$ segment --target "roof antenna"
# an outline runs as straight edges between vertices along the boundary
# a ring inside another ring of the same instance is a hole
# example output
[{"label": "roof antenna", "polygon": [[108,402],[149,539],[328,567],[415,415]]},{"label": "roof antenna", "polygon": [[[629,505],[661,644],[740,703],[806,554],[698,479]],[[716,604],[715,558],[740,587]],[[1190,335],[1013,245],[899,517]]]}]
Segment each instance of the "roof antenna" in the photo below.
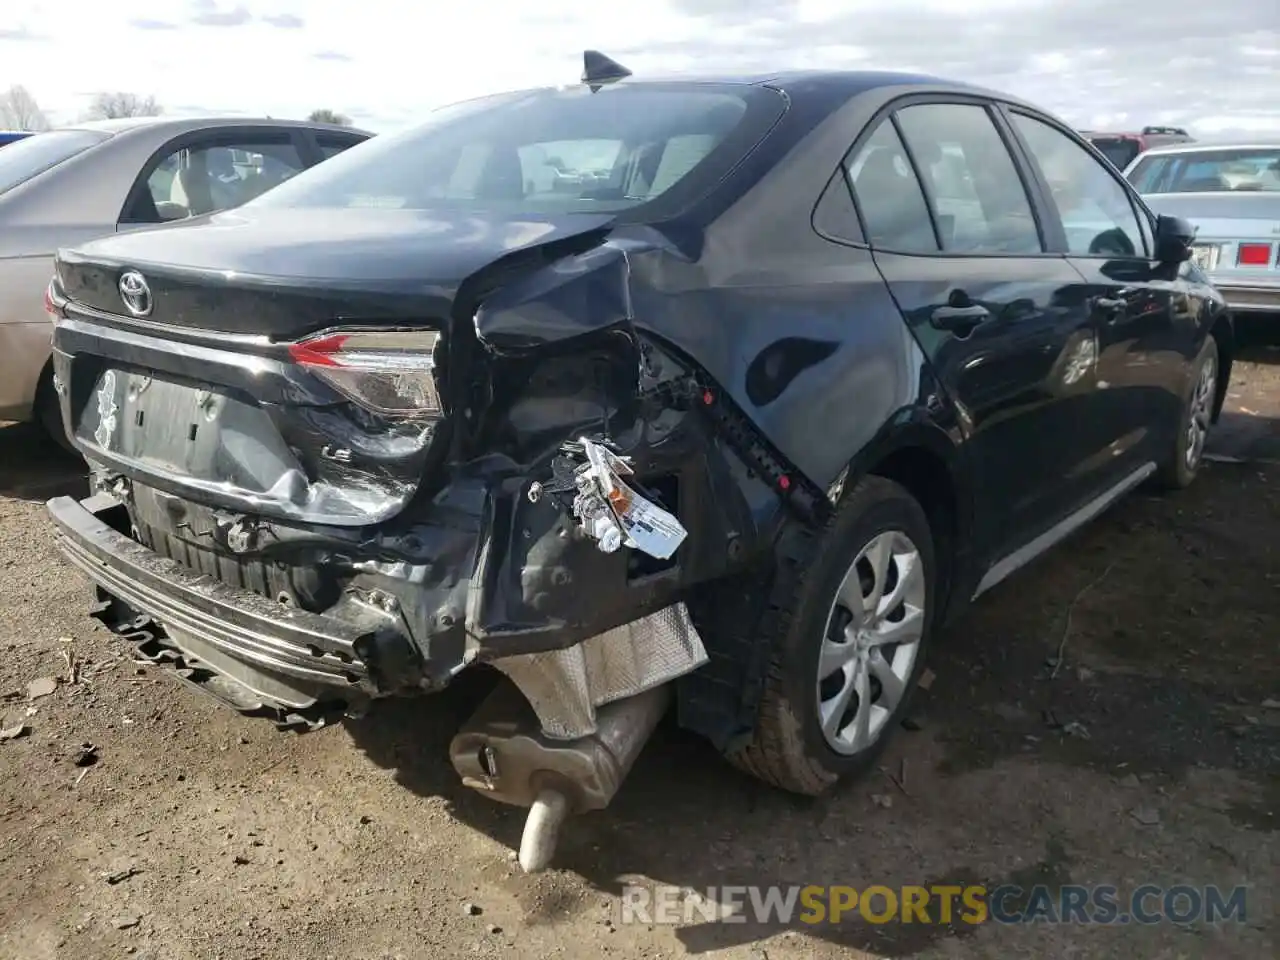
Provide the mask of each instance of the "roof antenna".
[{"label": "roof antenna", "polygon": [[586,50],[583,56],[584,66],[581,82],[590,86],[591,91],[595,93],[605,84],[616,82],[632,75],[632,71],[613,60],[597,50]]}]

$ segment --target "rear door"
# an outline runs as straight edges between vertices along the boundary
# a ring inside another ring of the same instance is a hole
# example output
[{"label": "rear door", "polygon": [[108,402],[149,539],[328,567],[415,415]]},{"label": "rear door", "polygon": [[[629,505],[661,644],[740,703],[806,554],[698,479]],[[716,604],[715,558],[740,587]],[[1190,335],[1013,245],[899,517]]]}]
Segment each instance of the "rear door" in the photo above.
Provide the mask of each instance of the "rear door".
[{"label": "rear door", "polygon": [[1072,365],[1072,357],[1089,356],[1092,336],[1086,311],[1064,295],[1080,278],[1060,254],[1050,253],[1032,190],[1013,158],[992,106],[976,98],[907,101],[867,131],[847,158],[848,173],[874,258],[903,314],[958,409],[976,481],[975,528],[990,540],[977,545],[990,559],[1033,538],[1057,521],[1073,499],[1071,466],[1083,455],[1073,400],[1094,388],[1092,365]]},{"label": "rear door", "polygon": [[1090,455],[1076,467],[1094,488],[1122,482],[1127,475],[1162,456],[1179,421],[1187,363],[1197,346],[1197,311],[1185,264],[1176,268],[1153,261],[1153,223],[1122,176],[1098,161],[1070,132],[1045,118],[1011,108],[1008,113],[1013,128],[1050,197],[1051,214],[1061,225],[1065,253],[1084,282],[1075,297],[1089,304],[1098,342],[1098,378],[1109,399],[1104,413],[1086,426]]}]

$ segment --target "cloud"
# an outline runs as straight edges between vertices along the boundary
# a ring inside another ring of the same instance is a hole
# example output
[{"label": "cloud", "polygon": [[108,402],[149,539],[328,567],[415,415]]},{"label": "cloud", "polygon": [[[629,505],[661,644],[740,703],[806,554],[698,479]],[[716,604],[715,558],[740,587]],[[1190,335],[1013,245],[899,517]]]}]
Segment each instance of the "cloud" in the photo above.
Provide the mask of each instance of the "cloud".
[{"label": "cloud", "polygon": [[177,29],[177,25],[173,23],[160,20],[145,18],[138,18],[129,20],[130,26],[138,29],[155,31],[172,30]]},{"label": "cloud", "polygon": [[29,42],[48,40],[46,36],[35,33],[24,27],[0,27],[0,41]]},{"label": "cloud", "polygon": [[[303,117],[319,102],[376,105],[376,115],[345,110],[357,123],[385,130],[420,117],[433,106],[504,89],[577,81],[583,48],[598,48],[644,78],[693,73],[769,74],[790,69],[912,69],[994,88],[1029,99],[1081,127],[1130,128],[1164,122],[1210,131],[1280,129],[1280,29],[1271,0],[1129,0],[1121,6],[1099,0],[832,0],[644,0],[644,17],[620,18],[614,5],[576,6],[574,18],[508,1],[497,18],[492,4],[456,3],[443,18],[428,5],[400,0],[360,0],[358,18],[345,0],[228,0],[2,1],[0,36],[5,83],[24,83],[51,114],[80,108],[74,92],[101,86],[158,94],[172,115],[179,103],[213,105],[246,114]],[[137,56],[120,57],[120,49],[137,50],[143,22],[201,30],[197,41],[181,44],[180,70],[156,63],[174,52],[172,43],[143,45]],[[237,64],[267,65],[290,79],[286,84],[263,84],[261,69],[236,69]],[[334,52],[361,65],[359,70],[338,69]],[[404,83],[404,63],[414,64],[414,83]],[[423,56],[423,36],[430,39],[430,56]]]},{"label": "cloud", "polygon": [[[902,3],[892,16],[876,15],[878,4],[862,0],[671,0],[676,8],[704,24],[705,30],[664,41],[627,44],[604,50],[640,74],[635,63],[647,63],[660,70],[683,71],[701,64],[714,64],[718,69],[754,73],[809,67],[905,69],[974,82],[1022,96],[1084,125],[1104,116],[1123,127],[1159,122],[1184,123],[1223,114],[1257,115],[1280,99],[1280,63],[1271,54],[1280,44],[1280,35],[1251,28],[1260,21],[1257,0],[1216,0],[1211,5],[1185,0],[1132,0],[1121,10],[1105,0],[969,0],[916,0],[909,16]],[[1170,67],[1180,58],[1187,58],[1184,67]]]},{"label": "cloud", "polygon": [[281,29],[299,29],[305,26],[305,22],[302,18],[293,14],[285,13],[284,14],[266,15],[260,18],[262,21],[274,27]]},{"label": "cloud", "polygon": [[337,51],[329,50],[313,53],[314,59],[322,61],[335,62],[349,62],[353,59],[346,54]]},{"label": "cloud", "polygon": [[200,11],[191,18],[192,23],[203,26],[216,27],[230,27],[248,24],[253,19],[248,9],[242,5],[224,11],[215,3],[210,0],[200,0],[196,4],[196,8]]}]

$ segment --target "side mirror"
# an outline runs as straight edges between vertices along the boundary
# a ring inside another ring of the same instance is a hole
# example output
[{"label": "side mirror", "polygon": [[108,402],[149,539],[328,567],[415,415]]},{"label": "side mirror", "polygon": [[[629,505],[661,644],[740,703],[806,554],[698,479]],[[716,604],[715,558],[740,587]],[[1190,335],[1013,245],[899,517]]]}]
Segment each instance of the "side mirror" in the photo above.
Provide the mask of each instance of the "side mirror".
[{"label": "side mirror", "polygon": [[1162,263],[1177,264],[1190,259],[1192,245],[1196,236],[1198,228],[1190,222],[1178,217],[1166,215],[1158,215],[1155,231],[1155,259]]}]

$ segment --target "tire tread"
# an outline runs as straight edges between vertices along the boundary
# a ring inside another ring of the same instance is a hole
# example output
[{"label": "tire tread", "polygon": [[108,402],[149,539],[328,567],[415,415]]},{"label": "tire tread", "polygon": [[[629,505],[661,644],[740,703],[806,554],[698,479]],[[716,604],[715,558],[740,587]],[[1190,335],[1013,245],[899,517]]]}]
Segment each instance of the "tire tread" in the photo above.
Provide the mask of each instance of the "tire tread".
[{"label": "tire tread", "polygon": [[821,527],[795,530],[795,537],[780,550],[779,569],[759,627],[771,653],[752,740],[742,747],[725,755],[729,762],[739,770],[777,788],[793,793],[815,796],[830,788],[839,777],[805,751],[803,734],[789,735],[801,721],[792,714],[786,692],[789,677],[785,660],[789,652],[788,642],[801,600],[801,578],[806,571],[821,563],[839,523],[850,512],[888,497],[904,497],[915,503],[903,486],[884,478],[872,475],[863,477],[843,494],[840,508],[831,512]]}]

